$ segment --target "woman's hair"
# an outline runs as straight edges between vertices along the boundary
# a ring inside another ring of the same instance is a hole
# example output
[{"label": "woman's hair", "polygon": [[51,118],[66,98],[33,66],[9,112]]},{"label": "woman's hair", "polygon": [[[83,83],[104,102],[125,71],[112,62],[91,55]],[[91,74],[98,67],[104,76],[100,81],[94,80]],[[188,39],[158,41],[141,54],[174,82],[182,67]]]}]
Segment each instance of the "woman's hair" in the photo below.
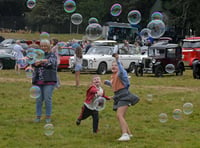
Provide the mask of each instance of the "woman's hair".
[{"label": "woman's hair", "polygon": [[58,43],[58,39],[54,38],[50,39],[53,41],[53,46],[54,46]]},{"label": "woman's hair", "polygon": [[82,58],[82,48],[79,46],[78,46],[75,51],[75,53],[78,58]]},{"label": "woman's hair", "polygon": [[43,46],[47,46],[49,51],[50,51],[51,48],[50,41],[46,39],[42,39],[40,42],[40,47]]}]

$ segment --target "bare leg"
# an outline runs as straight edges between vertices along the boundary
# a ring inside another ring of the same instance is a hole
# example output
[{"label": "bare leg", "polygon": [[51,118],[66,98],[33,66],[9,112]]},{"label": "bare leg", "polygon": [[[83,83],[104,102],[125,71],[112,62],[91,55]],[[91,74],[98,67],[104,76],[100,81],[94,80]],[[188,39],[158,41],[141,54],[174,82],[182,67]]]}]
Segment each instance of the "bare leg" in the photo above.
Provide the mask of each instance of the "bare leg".
[{"label": "bare leg", "polygon": [[122,134],[126,133],[131,134],[131,133],[129,129],[128,125],[125,119],[125,115],[128,108],[128,106],[121,106],[123,107],[119,107],[117,110],[117,118],[119,122],[121,128]]},{"label": "bare leg", "polygon": [[75,74],[76,87],[77,86],[81,85],[80,84],[80,71],[76,71]]}]

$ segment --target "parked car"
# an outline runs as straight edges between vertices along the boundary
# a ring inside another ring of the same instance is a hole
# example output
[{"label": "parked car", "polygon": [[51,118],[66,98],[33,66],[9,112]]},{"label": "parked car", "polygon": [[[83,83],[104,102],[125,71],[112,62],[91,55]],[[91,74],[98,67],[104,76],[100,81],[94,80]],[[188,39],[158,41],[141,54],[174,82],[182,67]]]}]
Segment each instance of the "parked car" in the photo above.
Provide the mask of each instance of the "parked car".
[{"label": "parked car", "polygon": [[62,50],[59,51],[60,59],[60,63],[58,67],[58,70],[64,69],[68,69],[69,67],[69,58],[72,56],[74,56],[74,50],[70,47],[62,47]]},{"label": "parked car", "polygon": [[183,57],[184,65],[188,67],[192,67],[194,61],[197,60],[197,61],[200,60],[200,37],[188,37],[190,38],[185,38],[183,41],[182,49]]},{"label": "parked car", "polygon": [[[123,44],[117,44],[119,45],[111,46],[99,46],[101,45],[91,47],[86,54],[83,55],[83,62],[82,67],[83,65],[83,71],[91,71],[96,72],[99,74],[105,74],[110,71],[111,71],[112,62],[114,59],[112,56],[112,54],[116,52],[119,54],[119,58],[122,63],[124,67],[128,72],[132,72],[134,70],[135,66],[135,65],[141,58],[141,56],[145,56],[146,55],[137,54],[133,54],[135,53],[134,49],[135,50],[134,46],[130,44],[130,48],[129,52],[125,52],[123,49]],[[73,73],[74,71],[74,57],[70,57],[70,67],[72,70]],[[115,51],[116,48],[114,47],[117,47],[117,51]]]},{"label": "parked car", "polygon": [[11,69],[15,67],[15,60],[14,56],[12,52],[12,49],[11,48],[1,47],[0,50],[0,70],[5,69]]},{"label": "parked car", "polygon": [[10,45],[15,43],[16,41],[16,39],[6,39],[4,40],[0,43],[1,48],[2,47],[8,47]]},{"label": "parked car", "polygon": [[182,60],[182,52],[181,47],[177,44],[170,44],[166,42],[162,42],[152,45],[148,50],[148,56],[143,58],[136,66],[136,68],[135,72],[136,76],[143,76],[144,73],[148,73],[155,74],[156,77],[160,77],[164,75],[162,74],[172,73],[176,73],[176,75],[183,75],[183,71],[185,70],[183,61]]}]

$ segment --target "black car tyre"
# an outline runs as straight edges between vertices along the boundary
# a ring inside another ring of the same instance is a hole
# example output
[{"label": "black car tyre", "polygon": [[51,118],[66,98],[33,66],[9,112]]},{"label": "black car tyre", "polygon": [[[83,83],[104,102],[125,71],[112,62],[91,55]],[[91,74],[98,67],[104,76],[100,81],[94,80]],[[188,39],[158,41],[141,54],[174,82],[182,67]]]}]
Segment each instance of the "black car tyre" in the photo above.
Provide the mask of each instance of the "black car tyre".
[{"label": "black car tyre", "polygon": [[177,77],[178,76],[182,76],[183,74],[184,68],[183,64],[179,64],[178,67],[178,72],[176,72]]},{"label": "black car tyre", "polygon": [[102,75],[106,74],[107,70],[107,66],[106,63],[100,63],[98,68],[97,73]]},{"label": "black car tyre", "polygon": [[135,69],[135,75],[138,76],[143,76],[143,68],[140,66],[136,66]]},{"label": "black car tyre", "polygon": [[2,70],[4,66],[3,65],[2,61],[0,61],[0,70]]},{"label": "black car tyre", "polygon": [[155,76],[158,77],[162,77],[163,75],[163,71],[164,73],[162,66],[160,65],[156,67],[155,70]]},{"label": "black car tyre", "polygon": [[199,66],[195,66],[197,67],[193,68],[193,78],[196,79],[200,79],[200,67]]},{"label": "black car tyre", "polygon": [[134,74],[135,70],[135,63],[131,63],[129,66],[129,69],[128,67],[127,72],[133,72]]}]

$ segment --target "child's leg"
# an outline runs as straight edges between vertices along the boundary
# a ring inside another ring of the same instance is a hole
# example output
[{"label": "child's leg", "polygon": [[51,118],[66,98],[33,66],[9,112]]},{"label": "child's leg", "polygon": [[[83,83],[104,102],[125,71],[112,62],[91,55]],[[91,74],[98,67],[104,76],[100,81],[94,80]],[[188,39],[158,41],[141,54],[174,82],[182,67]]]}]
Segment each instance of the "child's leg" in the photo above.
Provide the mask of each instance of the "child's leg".
[{"label": "child's leg", "polygon": [[94,110],[92,115],[93,121],[93,132],[96,133],[98,132],[99,116],[99,115],[98,111]]},{"label": "child's leg", "polygon": [[91,115],[91,110],[90,110],[84,105],[83,104],[81,112],[78,118],[80,120],[84,120],[85,119]]},{"label": "child's leg", "polygon": [[122,106],[118,108],[117,111],[117,118],[119,122],[122,132],[122,134],[125,133],[130,133],[130,131],[127,123],[125,119],[125,115],[128,108],[128,106]]}]

